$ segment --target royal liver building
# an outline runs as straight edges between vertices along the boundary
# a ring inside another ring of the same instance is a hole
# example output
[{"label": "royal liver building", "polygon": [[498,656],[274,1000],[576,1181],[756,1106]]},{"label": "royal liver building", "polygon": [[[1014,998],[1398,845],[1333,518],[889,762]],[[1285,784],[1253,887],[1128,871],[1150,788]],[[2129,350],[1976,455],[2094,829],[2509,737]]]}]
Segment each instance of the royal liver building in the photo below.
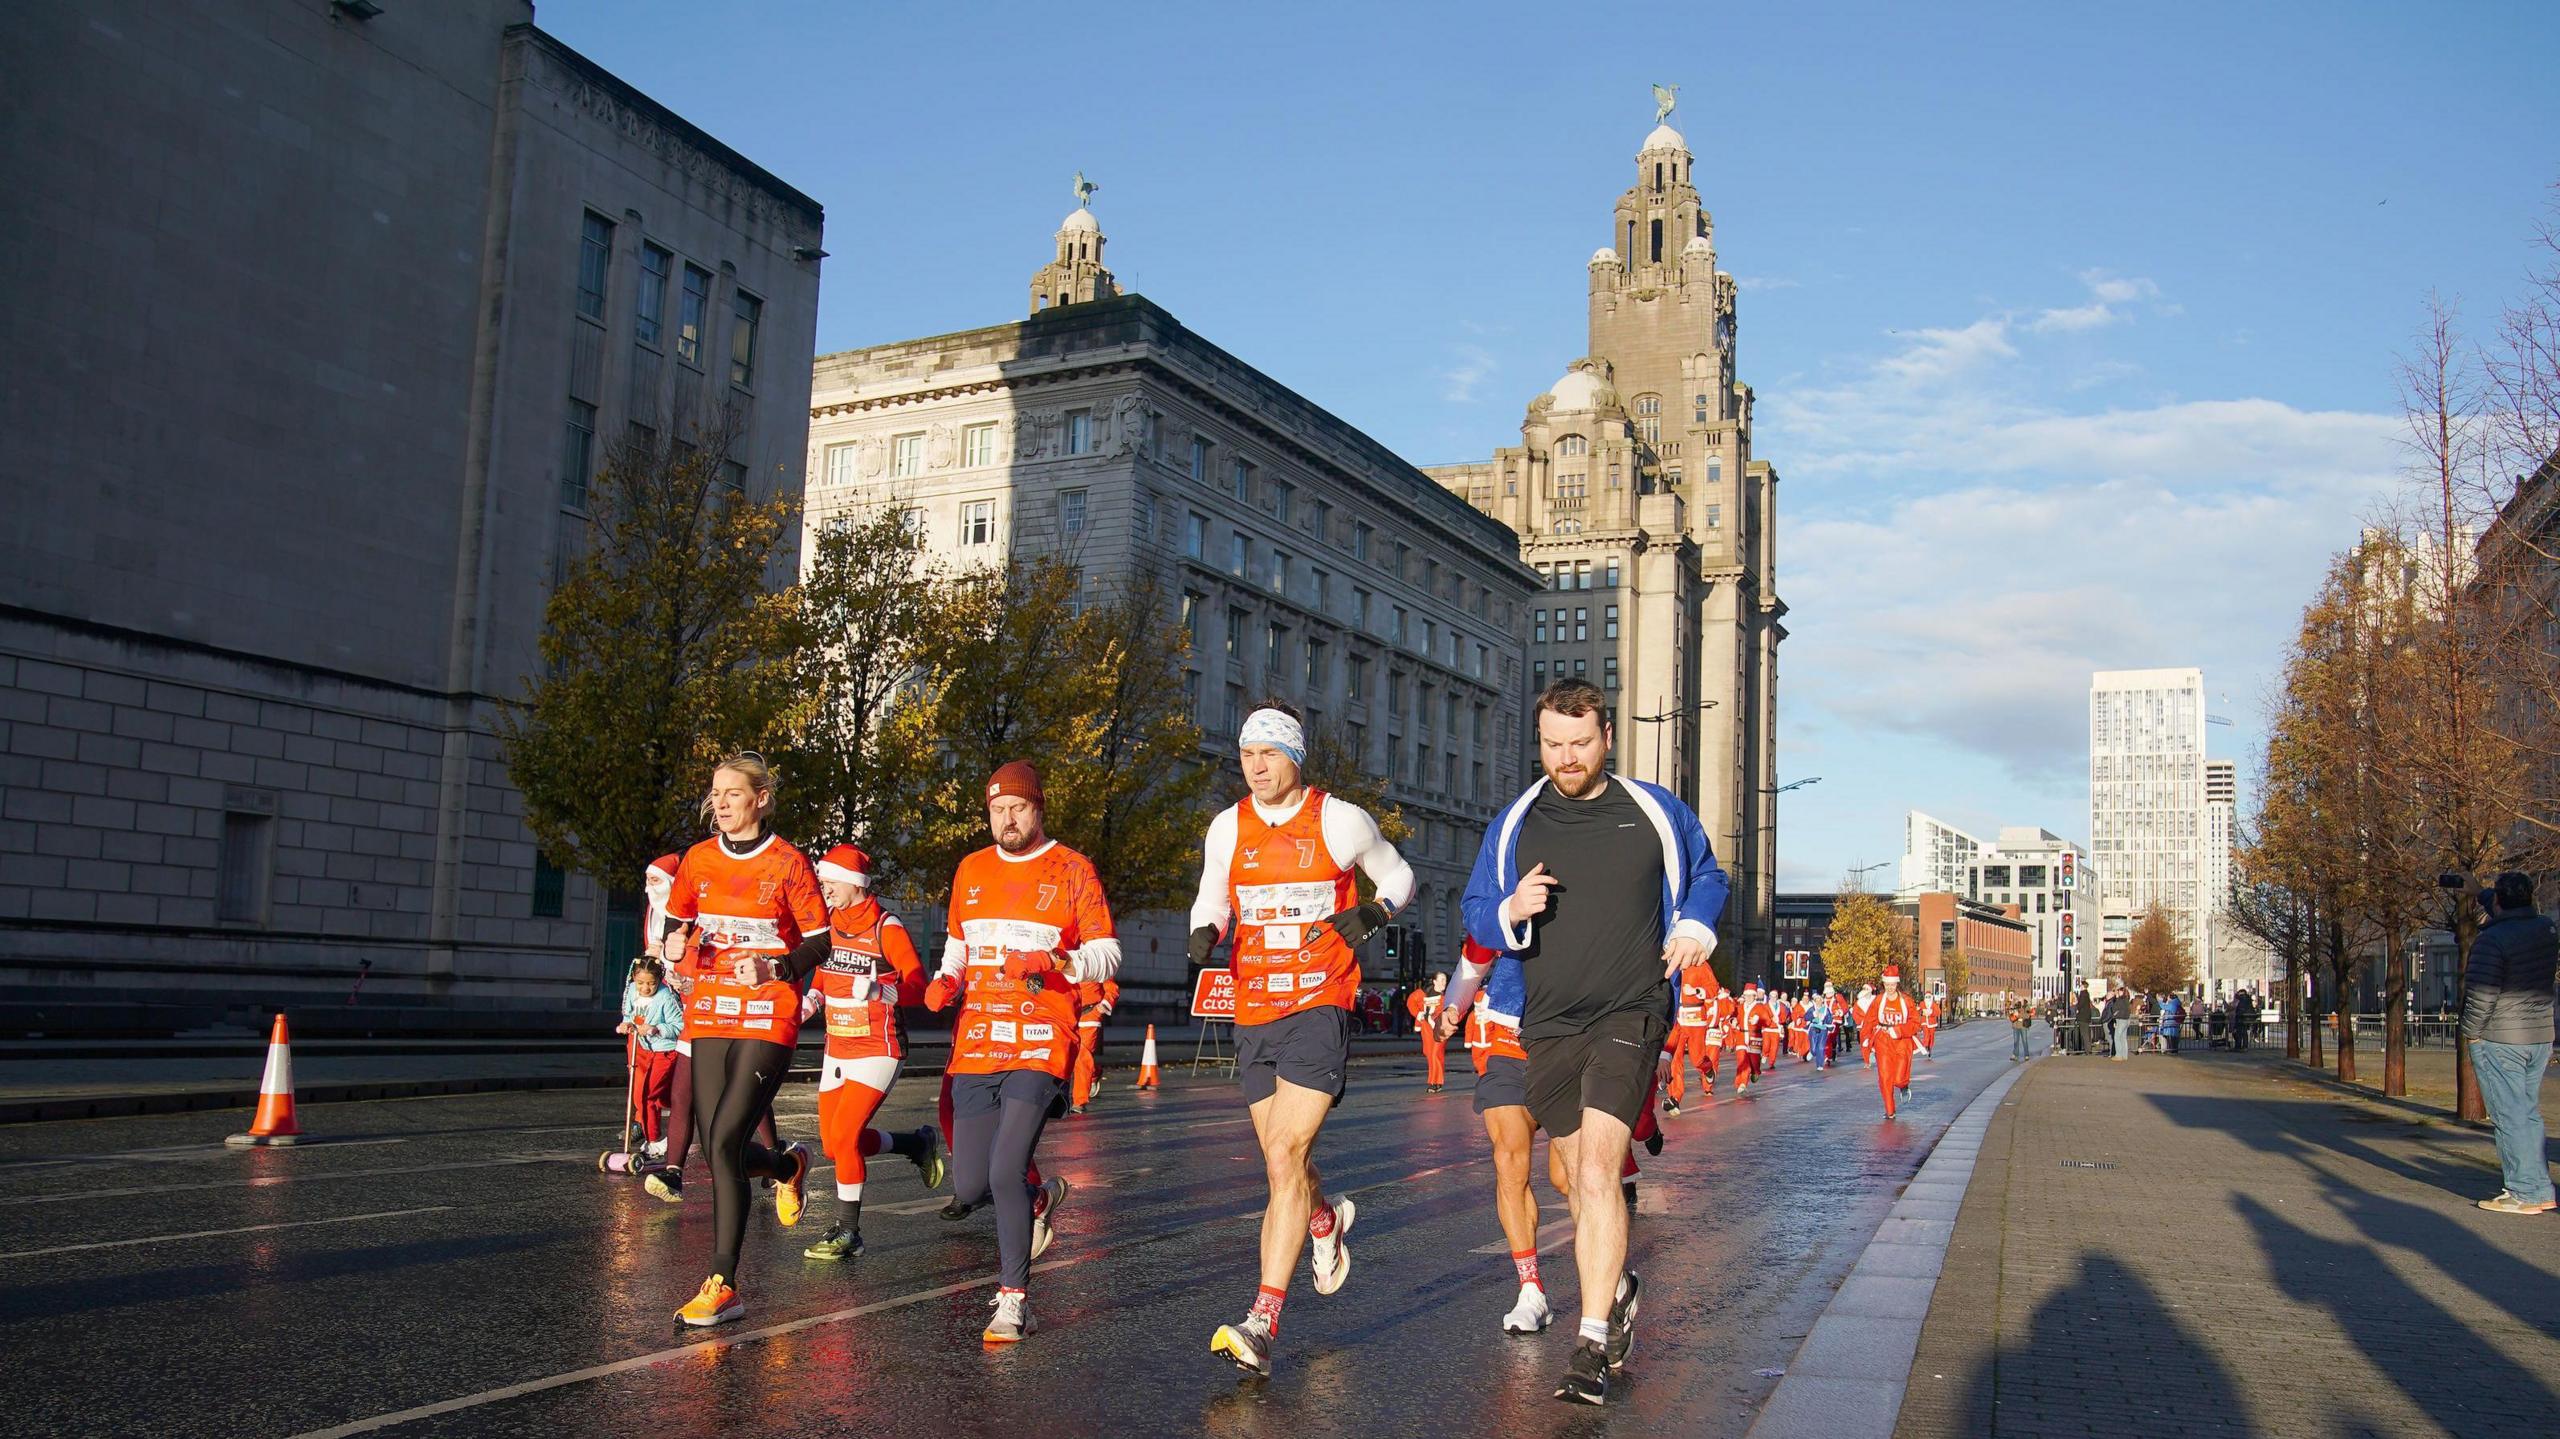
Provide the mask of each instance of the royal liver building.
[{"label": "royal liver building", "polygon": [[1663,783],[1695,805],[1734,881],[1734,902],[1719,931],[1745,975],[1768,973],[1775,862],[1775,680],[1785,610],[1774,581],[1776,472],[1752,446],[1752,389],[1737,378],[1735,279],[1717,268],[1713,223],[1693,184],[1691,152],[1668,122],[1669,95],[1657,92],[1663,104],[1636,158],[1636,182],[1616,200],[1607,245],[1589,260],[1588,351],[1526,409],[1519,446],[1500,449],[1490,461],[1428,468],[1441,485],[1510,526],[1547,587],[1533,599],[1527,637],[1532,691],[1556,677],[1585,677],[1614,696],[1621,772]]}]

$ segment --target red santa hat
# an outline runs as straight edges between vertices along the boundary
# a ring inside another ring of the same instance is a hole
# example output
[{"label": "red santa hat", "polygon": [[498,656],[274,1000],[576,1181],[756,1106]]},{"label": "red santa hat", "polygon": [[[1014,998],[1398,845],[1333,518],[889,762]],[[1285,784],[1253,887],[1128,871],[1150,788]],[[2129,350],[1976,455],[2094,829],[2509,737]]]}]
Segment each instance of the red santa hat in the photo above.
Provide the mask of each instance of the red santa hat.
[{"label": "red santa hat", "polygon": [[837,844],[827,851],[815,867],[821,881],[850,884],[868,888],[873,864],[867,853],[853,844]]},{"label": "red santa hat", "polygon": [[1898,964],[1888,964],[1883,967],[1881,978],[1897,979],[1901,978]]},{"label": "red santa hat", "polygon": [[664,890],[671,887],[682,857],[677,854],[667,854],[651,862],[644,871],[644,890]]}]

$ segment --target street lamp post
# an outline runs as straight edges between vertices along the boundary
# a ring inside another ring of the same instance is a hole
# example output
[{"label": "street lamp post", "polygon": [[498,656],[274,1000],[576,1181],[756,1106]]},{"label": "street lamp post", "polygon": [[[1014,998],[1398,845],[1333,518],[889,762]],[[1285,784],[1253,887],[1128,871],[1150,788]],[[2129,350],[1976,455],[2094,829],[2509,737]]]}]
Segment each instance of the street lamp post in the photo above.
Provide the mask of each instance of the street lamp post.
[{"label": "street lamp post", "polygon": [[[1707,699],[1690,706],[1676,706],[1656,715],[1629,717],[1632,722],[1658,726],[1691,713],[1700,713],[1717,705],[1715,699]],[[1656,750],[1654,772],[1655,782],[1662,783],[1661,752],[1662,730],[1658,728],[1654,731],[1656,738]],[[1666,788],[1678,792],[1678,786],[1666,784]]]}]

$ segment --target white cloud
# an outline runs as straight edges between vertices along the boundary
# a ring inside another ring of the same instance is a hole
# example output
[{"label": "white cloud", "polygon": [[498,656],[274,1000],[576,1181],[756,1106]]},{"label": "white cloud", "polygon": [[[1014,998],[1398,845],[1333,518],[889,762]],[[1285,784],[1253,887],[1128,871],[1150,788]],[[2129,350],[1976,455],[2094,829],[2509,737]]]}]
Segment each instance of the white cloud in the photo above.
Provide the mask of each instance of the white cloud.
[{"label": "white cloud", "polygon": [[1797,288],[1801,282],[1790,278],[1755,276],[1738,276],[1735,283],[1738,290],[1745,293],[1760,292]]},{"label": "white cloud", "polygon": [[[2089,302],[2078,306],[2042,309],[2027,328],[2038,333],[2071,333],[2098,329],[2125,318],[2125,308],[2139,301],[2156,301],[2160,293],[2156,283],[2146,278],[2113,276],[2102,270],[2084,270],[2077,276],[2090,294]],[[2159,307],[2162,313],[2175,313],[2175,307]]]},{"label": "white cloud", "polygon": [[1494,354],[1484,347],[1470,344],[1453,345],[1455,356],[1453,363],[1439,372],[1443,399],[1451,403],[1471,404],[1476,401],[1484,382],[1494,374],[1498,367]]}]

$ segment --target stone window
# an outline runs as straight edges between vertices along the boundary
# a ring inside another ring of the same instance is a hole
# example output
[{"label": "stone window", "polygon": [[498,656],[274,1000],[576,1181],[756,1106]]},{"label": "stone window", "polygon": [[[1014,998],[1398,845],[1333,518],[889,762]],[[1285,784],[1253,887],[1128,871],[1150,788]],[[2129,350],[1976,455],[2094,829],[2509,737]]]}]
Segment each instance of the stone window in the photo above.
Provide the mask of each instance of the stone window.
[{"label": "stone window", "polygon": [[1717,484],[1721,482],[1722,476],[1721,457],[1711,456],[1706,461],[1705,481],[1709,484]]},{"label": "stone window", "polygon": [[963,431],[963,447],[962,464],[966,467],[983,467],[996,461],[996,437],[997,427],[993,422],[966,426]]},{"label": "stone window", "polygon": [[1545,612],[1541,610],[1534,613],[1532,632],[1532,643],[1542,645],[1546,643],[1548,638]]},{"label": "stone window", "polygon": [[892,441],[892,459],[890,473],[893,478],[906,478],[922,475],[924,434],[916,433],[896,436]]},{"label": "stone window", "polygon": [[1657,394],[1645,394],[1637,397],[1635,403],[1635,413],[1640,416],[1658,416],[1661,412],[1661,397]]},{"label": "stone window", "polygon": [[1242,652],[1242,638],[1247,612],[1240,608],[1231,607],[1228,611],[1225,634],[1225,655],[1232,660],[1240,660]]},{"label": "stone window", "polygon": [[988,544],[994,540],[993,521],[994,502],[989,499],[962,504],[960,514],[960,545],[973,546]]},{"label": "stone window", "polygon": [[576,298],[576,312],[583,317],[602,322],[614,227],[613,223],[590,211],[584,213]]},{"label": "stone window", "polygon": [[1190,648],[1196,651],[1200,646],[1199,611],[1205,596],[1186,590],[1181,601],[1181,625]]},{"label": "stone window", "polygon": [[1141,490],[1133,497],[1132,518],[1132,539],[1142,542],[1151,539],[1157,507],[1156,496]]},{"label": "stone window", "polygon": [[597,413],[596,407],[573,399],[569,401],[562,473],[560,477],[560,505],[582,513],[587,509],[593,467]]},{"label": "stone window", "polygon": [[1613,691],[1619,689],[1619,658],[1614,655],[1604,656],[1604,689]]},{"label": "stone window", "polygon": [[1275,548],[1272,552],[1272,561],[1268,575],[1269,588],[1283,597],[1287,596],[1291,559],[1286,552]]},{"label": "stone window", "polygon": [[1307,641],[1305,683],[1310,693],[1321,693],[1325,690],[1329,674],[1327,662],[1327,645],[1321,640],[1311,638]]},{"label": "stone window", "polygon": [[1231,535],[1230,556],[1228,566],[1229,573],[1240,579],[1249,578],[1250,560],[1250,538],[1241,533]]},{"label": "stone window", "polygon": [[1285,482],[1275,482],[1271,487],[1274,504],[1274,511],[1279,522],[1284,525],[1289,524],[1292,518],[1293,487]]},{"label": "stone window", "polygon": [[1265,664],[1265,674],[1275,681],[1283,668],[1288,632],[1286,627],[1277,623],[1268,625]]},{"label": "stone window", "polygon": [[1370,627],[1373,597],[1370,591],[1363,588],[1354,587],[1352,594],[1352,610],[1351,619],[1354,625],[1365,631]]},{"label": "stone window", "polygon": [[1619,606],[1612,604],[1604,607],[1604,638],[1615,639],[1619,637]]},{"label": "stone window", "polygon": [[1365,561],[1369,558],[1372,529],[1367,523],[1355,523],[1353,534],[1353,551],[1355,558]]},{"label": "stone window", "polygon": [[532,874],[530,905],[531,916],[535,918],[561,918],[565,908],[565,873],[537,851]]},{"label": "stone window", "polygon": [[1611,589],[1619,588],[1621,584],[1621,563],[1618,558],[1612,557],[1605,562],[1604,579],[1604,587]]},{"label": "stone window", "polygon": [[1210,524],[1206,517],[1196,513],[1190,513],[1187,517],[1185,539],[1185,554],[1188,558],[1204,561]]},{"label": "stone window", "polygon": [[261,924],[266,920],[269,880],[272,870],[274,819],[266,814],[234,812],[224,814],[219,857],[218,921],[226,923]]},{"label": "stone window", "polygon": [[656,349],[662,342],[666,292],[672,268],[672,254],[656,244],[643,243],[640,250],[641,276],[635,311],[635,338],[639,343]]},{"label": "stone window", "polygon": [[1091,452],[1093,445],[1092,415],[1088,410],[1069,411],[1064,417],[1064,452],[1068,455],[1083,455]]},{"label": "stone window", "polygon": [[688,263],[684,269],[678,316],[677,355],[681,362],[696,369],[701,367],[701,350],[706,326],[711,280],[709,272]]},{"label": "stone window", "polygon": [[1556,458],[1578,458],[1588,454],[1588,439],[1579,435],[1566,435],[1556,442],[1554,453]]},{"label": "stone window", "polygon": [[1578,642],[1587,641],[1589,613],[1587,608],[1579,607],[1574,610],[1573,639]]},{"label": "stone window", "polygon": [[1710,397],[1703,393],[1695,396],[1693,424],[1703,425],[1709,422],[1710,418],[1709,408],[1710,404]]},{"label": "stone window", "polygon": [[1246,461],[1238,460],[1231,465],[1231,488],[1233,496],[1236,500],[1249,502],[1251,495],[1252,468]]},{"label": "stone window", "polygon": [[1710,530],[1717,530],[1721,528],[1721,506],[1717,504],[1710,504],[1704,507],[1704,527]]},{"label": "stone window", "polygon": [[1210,442],[1206,438],[1195,436],[1192,441],[1190,455],[1190,477],[1196,482],[1205,483],[1209,465]]},{"label": "stone window", "polygon": [[1240,731],[1244,708],[1244,695],[1241,686],[1230,684],[1226,687],[1225,702],[1224,727],[1226,731],[1232,733]]},{"label": "stone window", "polygon": [[851,443],[829,445],[825,451],[824,473],[828,486],[849,485],[855,481],[858,447]]},{"label": "stone window", "polygon": [[1063,535],[1071,538],[1083,535],[1087,516],[1088,490],[1081,488],[1063,490],[1059,495],[1060,515],[1060,528]]},{"label": "stone window", "polygon": [[741,390],[752,387],[762,300],[739,289],[734,296],[730,383]]},{"label": "stone window", "polygon": [[[1369,662],[1367,657],[1355,653],[1347,656],[1347,696],[1356,701],[1365,702],[1367,698],[1367,677]],[[1362,752],[1355,748],[1355,755]]]}]

